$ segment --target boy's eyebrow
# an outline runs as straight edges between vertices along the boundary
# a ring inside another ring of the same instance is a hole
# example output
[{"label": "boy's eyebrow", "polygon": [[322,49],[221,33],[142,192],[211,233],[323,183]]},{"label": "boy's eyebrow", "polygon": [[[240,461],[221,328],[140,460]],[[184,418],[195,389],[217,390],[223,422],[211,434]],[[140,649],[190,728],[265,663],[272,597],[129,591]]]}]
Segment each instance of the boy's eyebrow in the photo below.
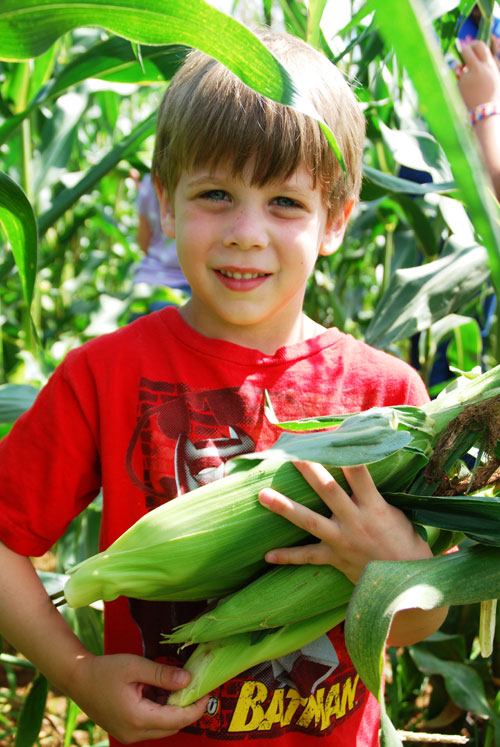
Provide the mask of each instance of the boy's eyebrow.
[{"label": "boy's eyebrow", "polygon": [[[294,183],[289,180],[271,180],[267,183],[269,187],[279,190],[282,189],[295,194],[301,194],[310,187],[308,186]],[[187,180],[187,186],[191,188],[206,184],[207,182],[224,184],[226,180],[225,175],[220,176],[210,172]]]},{"label": "boy's eyebrow", "polygon": [[201,176],[190,179],[189,178],[187,182],[189,186],[196,186],[197,184],[201,184],[209,180],[211,181],[212,180],[216,179],[215,175],[208,173]]}]

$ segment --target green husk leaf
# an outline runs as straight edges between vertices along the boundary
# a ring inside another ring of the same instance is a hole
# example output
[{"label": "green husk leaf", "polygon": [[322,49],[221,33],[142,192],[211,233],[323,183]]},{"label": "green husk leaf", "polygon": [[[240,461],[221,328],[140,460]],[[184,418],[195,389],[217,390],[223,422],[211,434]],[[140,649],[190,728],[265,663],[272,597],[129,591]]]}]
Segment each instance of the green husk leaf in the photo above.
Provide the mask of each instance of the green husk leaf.
[{"label": "green husk leaf", "polygon": [[[288,460],[314,460],[330,466],[348,466],[373,463],[410,444],[412,437],[408,431],[397,429],[400,422],[398,408],[374,408],[349,416],[343,416],[343,421],[335,431],[317,431],[319,427],[328,428],[339,423],[340,417],[335,415],[304,421],[296,421],[293,426],[305,426],[301,430],[315,431],[306,438],[300,433],[284,433],[270,449],[241,455],[232,460],[235,464],[240,460],[253,460],[266,458]],[[418,408],[412,408],[415,416],[422,421],[426,420],[418,413]],[[289,422],[280,427],[291,427]]]}]

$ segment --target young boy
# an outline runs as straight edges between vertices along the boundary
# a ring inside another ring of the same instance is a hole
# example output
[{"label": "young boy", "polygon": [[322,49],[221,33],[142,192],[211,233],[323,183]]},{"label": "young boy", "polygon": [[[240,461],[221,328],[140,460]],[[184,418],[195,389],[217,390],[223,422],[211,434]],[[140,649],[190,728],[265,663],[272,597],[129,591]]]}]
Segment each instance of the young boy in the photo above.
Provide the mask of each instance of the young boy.
[{"label": "young boy", "polygon": [[[378,705],[358,677],[345,650],[342,625],[299,654],[249,670],[186,710],[165,706],[165,691],[186,685],[182,654],[159,644],[162,633],[199,613],[203,603],[149,603],[121,598],[105,607],[105,656],[94,656],[84,649],[47,598],[27,557],[45,553],[102,487],[104,500],[101,546],[106,547],[148,510],[224,473],[224,462],[238,454],[274,444],[280,432],[264,416],[264,393],[266,389],[280,420],[403,403],[422,404],[428,398],[417,374],[400,360],[375,350],[334,329],[325,330],[301,312],[306,284],[318,254],[328,255],[339,248],[360,187],[364,124],[358,105],[341,75],[324,57],[297,39],[268,33],[261,38],[301,83],[338,140],[349,173],[346,180],[316,121],[258,96],[213,59],[194,51],[169,87],[159,112],[154,165],[165,232],[177,242],[180,265],[192,289],[192,298],[181,310],[164,309],[71,352],[42,391],[31,411],[18,421],[10,436],[0,443],[2,502],[0,525],[0,629],[7,639],[112,735],[110,743],[167,744],[171,747],[236,741],[307,747],[322,737],[326,745],[367,747],[378,743]],[[364,466],[345,470],[353,495],[343,491],[319,465],[302,463],[298,468],[332,510],[332,518],[322,517],[267,489],[260,494],[262,504],[311,531],[319,540],[311,546],[271,551],[266,560],[276,563],[332,563],[356,582],[366,564],[374,559],[416,559],[432,555],[402,513],[384,503]],[[422,639],[439,627],[444,613],[413,610],[397,616],[390,638],[396,646]]]}]

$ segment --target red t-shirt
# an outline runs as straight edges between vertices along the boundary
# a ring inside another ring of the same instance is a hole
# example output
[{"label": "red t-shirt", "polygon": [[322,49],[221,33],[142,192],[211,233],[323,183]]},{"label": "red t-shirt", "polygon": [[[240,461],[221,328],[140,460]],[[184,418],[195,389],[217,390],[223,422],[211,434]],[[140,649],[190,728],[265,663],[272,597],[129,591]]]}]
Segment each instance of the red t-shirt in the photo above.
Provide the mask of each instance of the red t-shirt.
[{"label": "red t-shirt", "polygon": [[[407,364],[333,329],[305,342],[281,348],[272,356],[198,334],[185,323],[176,309],[169,308],[145,317],[114,333],[100,337],[69,353],[40,393],[32,409],[18,420],[10,435],[0,442],[0,479],[1,491],[0,540],[19,553],[36,557],[50,548],[102,487],[103,511],[100,546],[103,550],[147,511],[224,473],[224,463],[236,454],[266,448],[276,441],[281,431],[264,416],[264,394],[267,390],[279,421],[366,409],[376,406],[424,403],[429,399],[421,379]],[[272,738],[275,747],[308,747],[320,738],[337,747],[369,747],[378,743],[378,704],[359,679],[345,649],[342,624],[308,648],[275,662],[265,663],[228,682],[212,694],[207,714],[198,722],[166,740],[144,742],[152,747],[190,747],[209,740],[256,741],[264,747]],[[175,648],[159,644],[161,633],[199,613],[204,603],[155,603],[121,598],[105,606],[105,653],[131,652],[182,664]]]}]

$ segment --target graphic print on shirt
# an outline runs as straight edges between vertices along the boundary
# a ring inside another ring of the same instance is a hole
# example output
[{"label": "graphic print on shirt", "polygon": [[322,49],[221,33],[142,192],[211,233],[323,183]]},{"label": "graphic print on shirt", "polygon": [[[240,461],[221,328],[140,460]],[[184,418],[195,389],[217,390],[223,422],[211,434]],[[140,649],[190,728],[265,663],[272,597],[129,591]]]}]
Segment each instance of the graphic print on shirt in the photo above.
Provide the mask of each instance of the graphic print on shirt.
[{"label": "graphic print on shirt", "polygon": [[[276,441],[280,430],[266,421],[264,414],[264,392],[250,387],[243,393],[237,388],[218,390],[196,390],[180,383],[172,384],[141,379],[136,427],[129,444],[126,466],[130,479],[145,494],[146,508],[150,510],[179,495],[223,476],[225,463],[234,456],[252,451],[269,446]],[[211,698],[207,712],[199,722],[186,729],[193,733],[205,733],[229,739],[241,739],[243,735],[266,738],[289,731],[321,735],[330,732],[363,704],[366,693],[346,653],[342,636],[333,631],[299,651],[252,668],[219,688]],[[162,634],[200,614],[207,607],[205,602],[153,602],[129,599],[130,612],[141,633],[144,656],[178,666],[186,661],[192,649],[177,650],[177,646],[161,644]],[[149,695],[160,702],[165,702],[165,693],[158,691]]]}]

